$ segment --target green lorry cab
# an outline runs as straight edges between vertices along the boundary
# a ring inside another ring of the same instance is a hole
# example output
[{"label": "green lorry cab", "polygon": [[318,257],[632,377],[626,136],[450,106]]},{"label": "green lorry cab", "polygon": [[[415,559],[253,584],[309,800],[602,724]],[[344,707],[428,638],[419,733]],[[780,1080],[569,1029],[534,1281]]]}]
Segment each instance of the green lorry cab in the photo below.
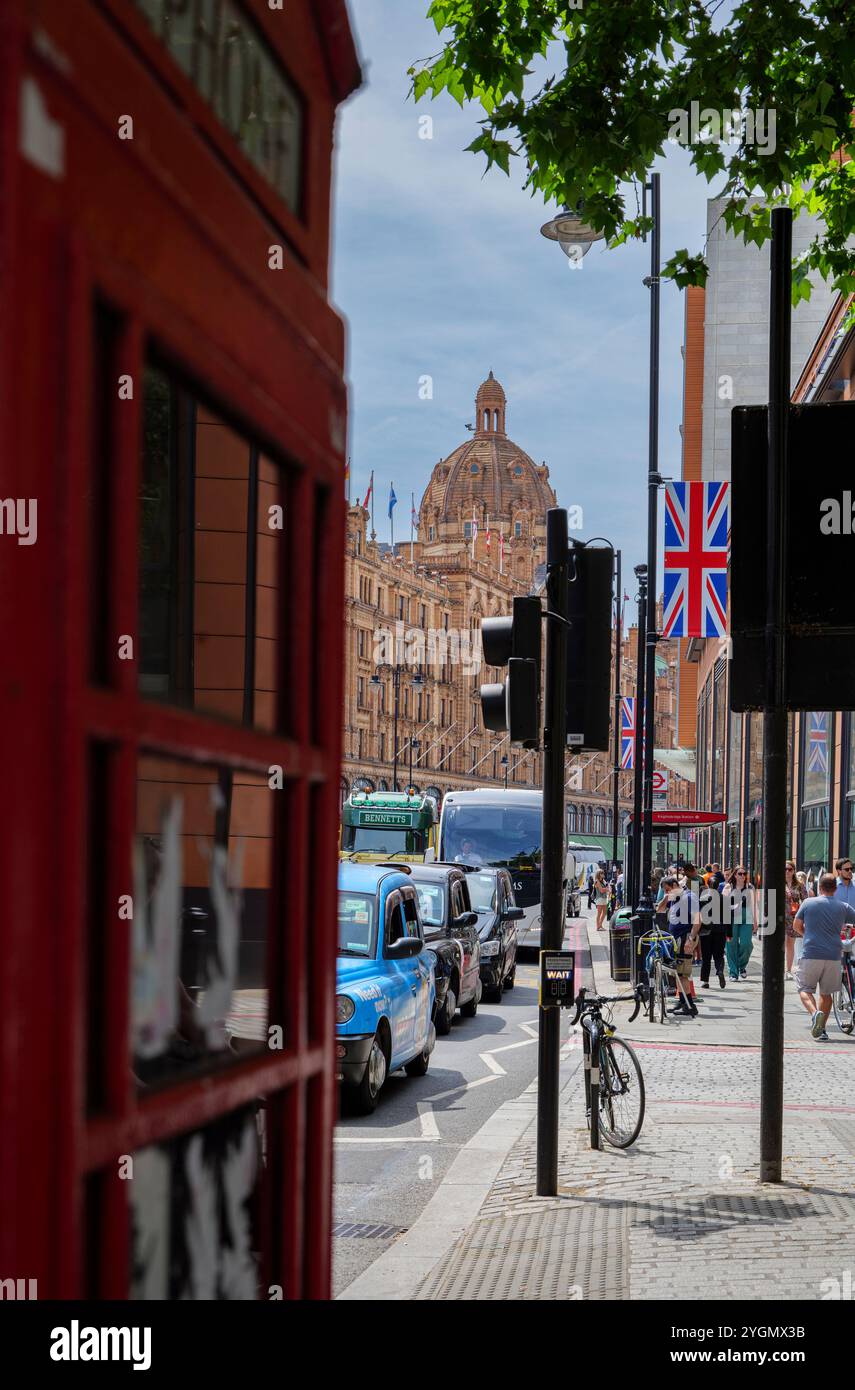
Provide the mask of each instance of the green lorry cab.
[{"label": "green lorry cab", "polygon": [[385,792],[377,793],[355,792],[347,797],[342,809],[340,844],[340,857],[368,862],[396,858],[406,861],[430,861],[436,858],[438,806],[434,796],[410,792]]}]

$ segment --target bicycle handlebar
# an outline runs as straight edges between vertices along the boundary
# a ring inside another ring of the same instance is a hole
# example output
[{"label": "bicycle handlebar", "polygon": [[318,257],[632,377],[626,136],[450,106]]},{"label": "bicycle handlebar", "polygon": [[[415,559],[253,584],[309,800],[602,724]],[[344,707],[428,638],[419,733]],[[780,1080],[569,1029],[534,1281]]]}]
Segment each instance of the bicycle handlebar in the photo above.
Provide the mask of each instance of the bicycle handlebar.
[{"label": "bicycle handlebar", "polygon": [[575,1002],[576,1007],[574,1016],[570,1019],[570,1027],[575,1026],[579,1021],[583,1013],[592,1008],[598,1008],[602,1005],[611,1003],[635,1001],[635,1008],[627,1021],[632,1023],[638,1015],[642,1002],[642,993],[637,986],[631,995],[623,996],[605,996],[593,995],[589,996],[584,988],[580,989]]}]

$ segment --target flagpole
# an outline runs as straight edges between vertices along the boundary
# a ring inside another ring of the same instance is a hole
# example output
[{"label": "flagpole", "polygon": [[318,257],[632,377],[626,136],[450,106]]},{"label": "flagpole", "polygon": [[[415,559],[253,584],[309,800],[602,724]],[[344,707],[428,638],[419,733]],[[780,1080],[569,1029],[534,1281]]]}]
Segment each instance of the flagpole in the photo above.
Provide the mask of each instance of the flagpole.
[{"label": "flagpole", "polygon": [[411,567],[414,562],[414,532],[415,514],[414,493],[411,491],[411,540],[410,561]]},{"label": "flagpole", "polygon": [[391,495],[394,494],[394,484],[392,481],[391,486],[389,512],[390,523],[391,543],[392,553],[394,557],[394,509],[391,502]]},{"label": "flagpole", "polygon": [[371,536],[372,542],[376,537],[375,523],[374,516],[374,498],[373,475],[373,469],[372,469],[370,482],[371,504]]}]

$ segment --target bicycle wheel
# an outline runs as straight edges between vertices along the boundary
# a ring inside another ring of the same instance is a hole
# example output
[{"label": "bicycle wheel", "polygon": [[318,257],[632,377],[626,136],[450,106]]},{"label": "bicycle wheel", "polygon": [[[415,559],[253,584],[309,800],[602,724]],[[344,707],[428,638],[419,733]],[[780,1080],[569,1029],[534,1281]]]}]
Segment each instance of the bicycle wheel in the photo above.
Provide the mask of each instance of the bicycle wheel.
[{"label": "bicycle wheel", "polygon": [[637,1138],[643,1122],[645,1107],[645,1095],[643,1077],[637,1057],[629,1044],[616,1037],[602,1039],[600,1051],[600,1130],[611,1145],[621,1148],[629,1147]]},{"label": "bicycle wheel", "polygon": [[851,981],[848,968],[844,965],[843,973],[840,986],[833,996],[833,1006],[835,1018],[839,1028],[846,1034],[851,1034],[855,1028],[855,1003],[853,1002]]}]

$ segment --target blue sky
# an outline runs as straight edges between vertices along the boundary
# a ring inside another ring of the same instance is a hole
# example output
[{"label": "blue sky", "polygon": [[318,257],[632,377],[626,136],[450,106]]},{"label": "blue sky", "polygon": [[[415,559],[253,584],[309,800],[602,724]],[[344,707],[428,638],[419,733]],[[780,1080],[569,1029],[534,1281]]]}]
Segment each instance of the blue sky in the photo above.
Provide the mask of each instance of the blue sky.
[{"label": "blue sky", "polygon": [[[409,493],[419,499],[434,464],[467,438],[476,388],[491,368],[508,395],[507,434],[538,462],[547,461],[560,505],[582,505],[587,536],[604,535],[623,550],[624,574],[645,558],[649,319],[649,293],[641,283],[649,268],[649,247],[640,244],[607,251],[597,244],[574,271],[557,246],[540,237],[539,228],[557,210],[522,190],[523,168],[483,175],[484,158],[464,151],[478,131],[479,106],[458,107],[448,96],[414,105],[408,98],[407,66],[440,47],[433,25],[424,18],[428,0],[350,0],[350,11],[363,63],[364,85],[339,114],[334,192],[333,299],[349,323],[351,497],[363,496],[374,469],[378,538],[390,539],[386,508],[391,480],[397,493],[396,540],[409,537]],[[661,163],[663,263],[677,247],[702,250],[709,186],[690,169],[686,152],[674,146]],[[680,476],[683,295],[667,282],[662,288],[660,471]],[[433,400],[419,400],[419,377],[433,377]],[[419,117],[433,117],[433,139],[419,139]]]}]

